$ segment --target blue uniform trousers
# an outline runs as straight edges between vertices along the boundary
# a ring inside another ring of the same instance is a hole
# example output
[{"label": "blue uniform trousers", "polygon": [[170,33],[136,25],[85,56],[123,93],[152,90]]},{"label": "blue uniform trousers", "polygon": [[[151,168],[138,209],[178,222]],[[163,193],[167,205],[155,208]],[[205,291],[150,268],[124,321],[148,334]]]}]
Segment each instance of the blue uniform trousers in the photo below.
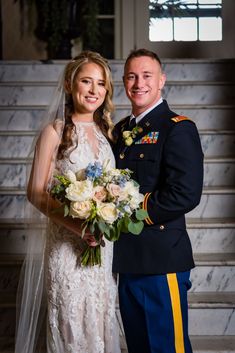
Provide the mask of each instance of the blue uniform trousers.
[{"label": "blue uniform trousers", "polygon": [[164,275],[145,275],[119,274],[119,300],[120,308],[128,349],[128,353],[193,353],[188,335],[188,314],[187,291],[191,288],[191,283],[189,279],[190,272],[173,273]]}]

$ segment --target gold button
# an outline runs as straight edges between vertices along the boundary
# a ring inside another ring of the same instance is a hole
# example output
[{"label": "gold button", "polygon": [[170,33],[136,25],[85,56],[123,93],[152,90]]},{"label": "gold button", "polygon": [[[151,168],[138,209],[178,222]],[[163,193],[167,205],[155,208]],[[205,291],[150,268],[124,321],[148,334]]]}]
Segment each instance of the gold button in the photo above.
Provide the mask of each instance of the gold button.
[{"label": "gold button", "polygon": [[160,230],[164,230],[165,229],[164,225],[160,225],[159,229],[160,227]]},{"label": "gold button", "polygon": [[144,158],[144,154],[142,152],[140,155],[140,158]]},{"label": "gold button", "polygon": [[125,156],[124,153],[121,153],[120,155],[120,159],[124,159]]}]

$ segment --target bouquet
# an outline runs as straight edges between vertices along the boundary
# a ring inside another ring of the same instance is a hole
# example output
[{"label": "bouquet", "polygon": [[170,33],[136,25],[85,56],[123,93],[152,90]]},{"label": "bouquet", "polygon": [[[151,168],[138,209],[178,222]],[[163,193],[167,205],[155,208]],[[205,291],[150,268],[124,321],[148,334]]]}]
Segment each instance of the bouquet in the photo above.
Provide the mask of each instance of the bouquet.
[{"label": "bouquet", "polygon": [[81,264],[85,266],[92,266],[97,264],[101,265],[101,246],[104,246],[103,236],[110,241],[116,241],[119,237],[121,232],[128,232],[137,235],[142,231],[144,225],[143,221],[148,215],[146,211],[140,207],[145,197],[139,191],[139,186],[131,177],[131,171],[127,169],[116,169],[110,167],[109,161],[105,161],[102,166],[99,162],[91,163],[86,168],[76,172],[69,171],[64,175],[55,175],[55,183],[51,190],[51,195],[60,201],[64,210],[64,217],[69,216],[83,220],[82,227],[82,235],[83,237],[88,226],[98,245],[94,247],[88,245],[81,255]]}]

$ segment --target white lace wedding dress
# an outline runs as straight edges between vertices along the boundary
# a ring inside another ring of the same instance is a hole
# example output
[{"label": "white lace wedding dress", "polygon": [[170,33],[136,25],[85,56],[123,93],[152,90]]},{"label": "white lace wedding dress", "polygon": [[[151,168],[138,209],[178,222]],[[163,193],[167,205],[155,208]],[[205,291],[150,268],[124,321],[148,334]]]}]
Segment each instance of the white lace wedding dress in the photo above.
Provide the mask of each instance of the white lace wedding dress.
[{"label": "white lace wedding dress", "polygon": [[[47,268],[46,275],[48,298],[48,326],[47,353],[120,353],[119,338],[119,329],[115,314],[115,308],[117,288],[112,273],[112,253],[113,243],[106,241],[105,247],[102,248],[102,266],[80,267],[80,253],[85,243],[78,236],[55,224],[51,224],[46,249]],[[80,122],[75,124],[78,137],[78,145],[69,157],[57,162],[56,169],[61,173],[71,170],[75,172],[87,166],[89,162],[102,161],[108,158],[114,166],[115,161],[109,144],[94,122]]]}]

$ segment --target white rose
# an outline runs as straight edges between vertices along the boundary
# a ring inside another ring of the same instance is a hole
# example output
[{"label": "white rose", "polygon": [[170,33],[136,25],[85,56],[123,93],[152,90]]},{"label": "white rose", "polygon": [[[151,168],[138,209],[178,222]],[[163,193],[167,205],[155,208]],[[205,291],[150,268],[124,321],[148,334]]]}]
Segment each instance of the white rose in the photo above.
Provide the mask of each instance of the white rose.
[{"label": "white rose", "polygon": [[125,184],[124,188],[127,190],[128,190],[128,194],[132,196],[136,195],[136,193],[139,193],[139,186],[135,186],[133,182],[134,181],[127,181]]},{"label": "white rose", "polygon": [[117,197],[119,196],[121,191],[121,187],[118,185],[111,183],[106,186],[106,187],[109,193],[112,197]]},{"label": "white rose", "polygon": [[110,173],[107,175],[102,177],[102,179],[105,184],[110,182],[112,179],[112,175],[111,177]]},{"label": "white rose", "polygon": [[132,137],[127,137],[129,138],[125,139],[125,143],[128,147],[129,146],[133,143],[133,141]]},{"label": "white rose", "polygon": [[136,209],[138,208],[140,203],[144,201],[144,195],[143,195],[138,192],[139,193],[137,193],[131,197],[130,202],[129,200],[129,204],[131,208],[132,209]]},{"label": "white rose", "polygon": [[121,191],[118,198],[119,201],[128,200],[129,196],[128,189],[127,190],[124,186],[124,188],[121,188]]},{"label": "white rose", "polygon": [[105,200],[107,196],[107,192],[105,188],[102,186],[96,186],[94,189],[94,191],[93,200],[97,201],[101,201],[100,202]]},{"label": "white rose", "polygon": [[86,180],[82,181],[77,181],[69,185],[67,189],[66,187],[66,197],[71,201],[84,201],[89,199],[92,198],[93,194],[93,185],[91,181],[89,180]]},{"label": "white rose", "polygon": [[73,218],[86,219],[90,216],[92,208],[92,202],[88,200],[87,201],[77,202],[71,202],[70,205],[70,213],[69,213]]},{"label": "white rose", "polygon": [[131,131],[123,131],[123,138],[126,139],[130,137],[131,135]]},{"label": "white rose", "polygon": [[121,194],[120,192],[119,199],[120,201],[127,200],[128,200],[130,195],[131,197],[135,192],[136,187],[134,185],[132,181],[127,181],[129,182],[126,182],[124,187],[121,190]]},{"label": "white rose", "polygon": [[124,187],[121,191],[119,198],[120,201],[131,199],[130,200],[129,202],[134,206],[135,205],[137,205],[136,207],[130,207],[135,208],[139,205],[138,204],[144,200],[144,196],[143,195],[139,193],[139,186],[135,186],[133,182],[131,181],[127,181],[129,182],[126,182]]},{"label": "white rose", "polygon": [[113,176],[111,177],[116,177],[120,176],[121,173],[119,169],[112,168],[109,172],[109,175]]},{"label": "white rose", "polygon": [[106,222],[110,224],[111,224],[117,219],[118,215],[116,208],[116,206],[112,203],[99,203],[97,206],[97,214]]},{"label": "white rose", "polygon": [[133,182],[131,181],[130,181],[126,183],[125,188],[127,188],[130,198],[129,204],[132,209],[134,209],[138,208],[139,204],[144,201],[144,195],[140,193],[139,192],[139,186],[135,186]]},{"label": "white rose", "polygon": [[73,183],[77,180],[76,177],[75,173],[73,171],[69,170],[65,173],[65,176]]}]

